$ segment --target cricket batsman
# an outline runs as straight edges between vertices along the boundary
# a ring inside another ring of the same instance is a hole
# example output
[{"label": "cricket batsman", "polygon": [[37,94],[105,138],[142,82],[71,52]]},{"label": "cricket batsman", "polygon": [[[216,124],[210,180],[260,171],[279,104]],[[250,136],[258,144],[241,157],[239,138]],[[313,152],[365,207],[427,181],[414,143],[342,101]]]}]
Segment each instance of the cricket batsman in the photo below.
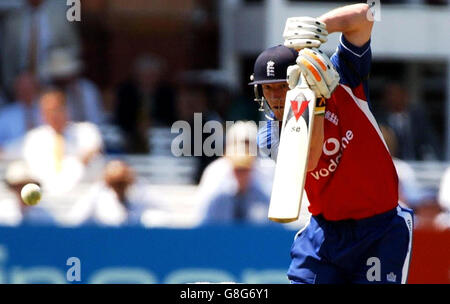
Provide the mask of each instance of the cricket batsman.
[{"label": "cricket batsman", "polygon": [[[291,249],[291,263],[287,274],[291,283],[321,284],[350,283],[406,283],[411,255],[413,226],[413,214],[411,210],[400,207],[398,203],[398,177],[392,160],[377,123],[369,108],[368,79],[371,62],[371,33],[373,25],[373,16],[368,4],[354,4],[335,9],[317,18],[308,17],[288,18],[284,30],[284,46],[269,48],[259,55],[255,63],[251,85],[262,85],[263,98],[255,97],[266,110],[266,115],[270,123],[259,131],[258,142],[260,147],[276,147],[279,140],[279,128],[277,121],[282,121],[286,92],[297,85],[303,75],[309,86],[324,102],[316,104],[307,168],[305,188],[310,203],[309,210],[312,215],[308,224],[297,233]],[[327,40],[327,34],[340,32],[340,42],[331,58],[318,49]]]}]

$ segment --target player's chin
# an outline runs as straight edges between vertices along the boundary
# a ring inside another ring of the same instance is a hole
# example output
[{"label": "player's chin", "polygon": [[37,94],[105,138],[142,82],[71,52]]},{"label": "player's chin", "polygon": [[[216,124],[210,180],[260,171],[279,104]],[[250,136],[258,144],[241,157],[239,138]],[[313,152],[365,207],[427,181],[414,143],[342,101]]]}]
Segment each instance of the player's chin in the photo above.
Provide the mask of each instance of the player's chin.
[{"label": "player's chin", "polygon": [[278,111],[283,112],[284,110],[284,106],[276,106],[272,107],[273,112],[274,111]]},{"label": "player's chin", "polygon": [[278,120],[282,120],[284,112],[284,107],[281,107],[277,109],[273,109],[273,111],[277,119]]}]

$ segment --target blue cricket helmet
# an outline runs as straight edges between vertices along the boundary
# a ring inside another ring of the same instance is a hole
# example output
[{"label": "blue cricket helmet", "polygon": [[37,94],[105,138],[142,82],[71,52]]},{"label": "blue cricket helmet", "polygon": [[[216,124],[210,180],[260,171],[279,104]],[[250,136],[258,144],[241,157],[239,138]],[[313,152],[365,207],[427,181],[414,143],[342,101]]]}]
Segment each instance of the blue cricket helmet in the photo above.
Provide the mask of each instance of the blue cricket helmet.
[{"label": "blue cricket helmet", "polygon": [[262,52],[257,58],[254,65],[254,73],[252,76],[251,81],[249,85],[274,83],[286,81],[287,77],[286,73],[287,69],[290,65],[295,65],[298,54],[295,50],[289,48],[282,45],[280,45],[273,47],[269,48]]}]

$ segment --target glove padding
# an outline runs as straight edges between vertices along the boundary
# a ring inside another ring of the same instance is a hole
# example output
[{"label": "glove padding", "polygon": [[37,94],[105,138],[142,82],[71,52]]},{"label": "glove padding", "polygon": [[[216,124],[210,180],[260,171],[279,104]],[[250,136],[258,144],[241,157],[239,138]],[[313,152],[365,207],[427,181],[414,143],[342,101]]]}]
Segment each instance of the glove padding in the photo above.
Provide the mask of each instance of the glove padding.
[{"label": "glove padding", "polygon": [[315,48],[305,48],[300,51],[296,61],[298,65],[289,66],[287,70],[287,80],[290,89],[295,88],[299,83],[300,74],[303,74],[309,87],[314,91],[317,97],[324,97],[327,99],[331,97],[331,95],[339,83],[340,77],[327,55],[320,50]]},{"label": "glove padding", "polygon": [[321,44],[326,42],[328,34],[325,23],[321,22],[314,18],[310,17],[293,17],[286,20],[285,28],[283,34],[284,42],[284,46],[298,50],[300,50],[306,47],[314,47],[318,48]]}]

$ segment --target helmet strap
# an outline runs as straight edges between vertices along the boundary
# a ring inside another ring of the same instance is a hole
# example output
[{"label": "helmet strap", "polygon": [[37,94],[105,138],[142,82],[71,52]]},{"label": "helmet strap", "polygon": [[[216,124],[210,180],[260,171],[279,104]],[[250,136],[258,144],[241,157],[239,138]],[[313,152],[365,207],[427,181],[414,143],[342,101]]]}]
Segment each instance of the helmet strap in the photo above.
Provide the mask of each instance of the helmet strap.
[{"label": "helmet strap", "polygon": [[254,92],[255,96],[254,101],[256,101],[259,105],[259,109],[257,110],[261,112],[265,111],[264,106],[264,104],[265,100],[263,96],[260,96],[257,84],[254,84]]}]

